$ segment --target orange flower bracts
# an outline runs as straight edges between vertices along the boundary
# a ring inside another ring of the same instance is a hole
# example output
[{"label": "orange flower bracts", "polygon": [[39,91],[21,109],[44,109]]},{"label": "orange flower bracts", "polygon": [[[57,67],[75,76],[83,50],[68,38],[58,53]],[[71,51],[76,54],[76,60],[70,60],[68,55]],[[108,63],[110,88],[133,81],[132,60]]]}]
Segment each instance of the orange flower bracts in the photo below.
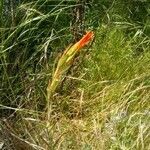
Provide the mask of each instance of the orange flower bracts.
[{"label": "orange flower bracts", "polygon": [[92,39],[94,35],[95,34],[91,31],[88,32],[82,37],[80,41],[75,44],[77,44],[77,48],[78,50],[82,48],[89,43]]}]

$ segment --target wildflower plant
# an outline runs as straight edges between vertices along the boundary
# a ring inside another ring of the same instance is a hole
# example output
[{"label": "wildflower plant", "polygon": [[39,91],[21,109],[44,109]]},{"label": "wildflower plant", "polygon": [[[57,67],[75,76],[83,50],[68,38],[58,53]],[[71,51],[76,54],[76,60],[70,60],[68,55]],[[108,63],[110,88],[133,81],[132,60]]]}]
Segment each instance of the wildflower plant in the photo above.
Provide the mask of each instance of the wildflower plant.
[{"label": "wildflower plant", "polygon": [[78,42],[73,45],[68,47],[64,52],[59,60],[55,71],[54,72],[53,77],[52,75],[52,79],[53,80],[49,81],[47,89],[47,97],[48,105],[47,103],[48,109],[48,121],[50,118],[51,106],[51,102],[50,102],[52,99],[53,95],[55,92],[55,91],[60,83],[61,83],[64,78],[65,77],[63,77],[67,70],[70,68],[75,57],[78,52],[93,39],[94,33],[91,31],[90,31],[86,33]]},{"label": "wildflower plant", "polygon": [[63,76],[65,72],[69,69],[77,53],[86,45],[91,41],[94,35],[94,33],[90,31],[86,33],[87,34],[83,36],[78,42],[73,45],[68,47],[64,52],[59,60],[55,71],[52,77],[52,78],[51,82],[50,80],[47,88],[47,100],[49,101],[51,97],[54,93],[56,89],[59,84],[63,79]]}]

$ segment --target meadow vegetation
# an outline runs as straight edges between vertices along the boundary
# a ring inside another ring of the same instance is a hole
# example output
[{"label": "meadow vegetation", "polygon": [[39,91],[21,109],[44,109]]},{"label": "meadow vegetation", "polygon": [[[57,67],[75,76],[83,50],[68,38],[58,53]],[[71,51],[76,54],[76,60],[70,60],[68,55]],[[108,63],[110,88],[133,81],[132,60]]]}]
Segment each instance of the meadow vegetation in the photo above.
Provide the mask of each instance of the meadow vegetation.
[{"label": "meadow vegetation", "polygon": [[47,118],[47,87],[52,78],[58,62],[63,52],[75,39],[72,29],[73,23],[73,18],[72,11],[77,4],[75,0],[70,1],[63,0],[57,1],[45,0],[38,0],[6,1],[1,0],[0,5],[0,106],[0,149],[9,150],[150,150],[150,43],[150,3],[146,0],[137,0],[133,1],[127,0],[95,0],[86,2],[83,25],[85,30],[94,32],[94,39],[85,47],[80,52],[74,60],[71,66],[65,74],[62,82],[60,82],[55,92],[49,101],[50,105],[49,118]]}]

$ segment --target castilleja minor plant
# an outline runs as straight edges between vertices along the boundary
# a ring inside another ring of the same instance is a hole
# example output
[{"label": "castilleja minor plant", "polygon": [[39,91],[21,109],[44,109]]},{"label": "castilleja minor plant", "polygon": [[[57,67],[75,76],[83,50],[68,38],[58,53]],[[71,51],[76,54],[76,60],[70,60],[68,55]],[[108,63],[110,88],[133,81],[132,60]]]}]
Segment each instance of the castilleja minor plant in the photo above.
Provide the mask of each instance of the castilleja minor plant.
[{"label": "castilleja minor plant", "polygon": [[55,71],[52,77],[52,78],[51,82],[50,80],[47,88],[47,99],[49,102],[52,97],[56,89],[59,84],[63,80],[63,76],[65,72],[69,69],[72,64],[73,61],[77,53],[86,45],[93,39],[94,33],[91,31],[88,32],[76,43],[65,50],[63,54],[59,60]]}]

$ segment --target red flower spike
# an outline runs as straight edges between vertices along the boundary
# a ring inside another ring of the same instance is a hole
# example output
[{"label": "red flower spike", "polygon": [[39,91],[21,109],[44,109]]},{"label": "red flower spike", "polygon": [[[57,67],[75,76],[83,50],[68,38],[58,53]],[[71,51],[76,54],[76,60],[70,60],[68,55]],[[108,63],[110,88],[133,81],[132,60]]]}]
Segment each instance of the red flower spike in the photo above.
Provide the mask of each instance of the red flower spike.
[{"label": "red flower spike", "polygon": [[82,37],[80,41],[76,43],[78,47],[78,50],[82,48],[89,43],[92,39],[94,35],[95,34],[91,31],[88,32]]}]

